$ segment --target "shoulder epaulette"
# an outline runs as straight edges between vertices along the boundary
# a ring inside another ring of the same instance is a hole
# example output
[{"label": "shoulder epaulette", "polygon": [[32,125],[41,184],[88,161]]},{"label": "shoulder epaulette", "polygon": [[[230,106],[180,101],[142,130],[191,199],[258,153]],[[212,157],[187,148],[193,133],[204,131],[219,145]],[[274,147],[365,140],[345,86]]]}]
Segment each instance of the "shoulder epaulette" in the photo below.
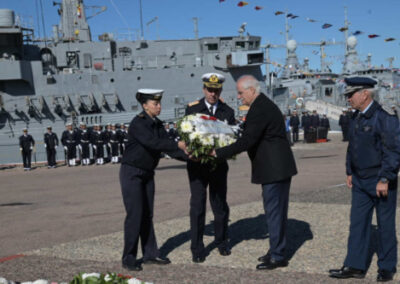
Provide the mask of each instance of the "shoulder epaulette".
[{"label": "shoulder epaulette", "polygon": [[384,106],[383,104],[382,109],[390,115],[394,115],[396,114],[393,109],[385,105]]},{"label": "shoulder epaulette", "polygon": [[189,107],[199,104],[200,101],[198,100],[193,102],[192,102],[188,104]]},{"label": "shoulder epaulette", "polygon": [[137,116],[141,118],[144,118],[146,116],[142,113],[137,115]]}]

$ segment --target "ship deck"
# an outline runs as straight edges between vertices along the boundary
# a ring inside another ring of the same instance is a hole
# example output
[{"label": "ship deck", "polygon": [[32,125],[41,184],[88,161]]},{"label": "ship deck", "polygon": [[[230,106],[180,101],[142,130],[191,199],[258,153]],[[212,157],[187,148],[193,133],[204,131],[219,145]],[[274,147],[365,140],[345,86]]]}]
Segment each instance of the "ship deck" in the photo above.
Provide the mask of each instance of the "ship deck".
[{"label": "ship deck", "polygon": [[[32,281],[40,278],[52,281],[70,281],[78,272],[114,272],[131,275],[142,280],[157,283],[337,283],[341,282],[328,277],[328,269],[341,267],[346,254],[350,206],[350,190],[345,187],[345,160],[346,144],[341,141],[341,134],[330,134],[331,141],[327,143],[309,144],[298,143],[293,148],[299,172],[293,179],[290,196],[288,231],[288,254],[290,262],[288,267],[271,271],[256,271],[257,258],[268,251],[268,230],[265,226],[260,186],[250,184],[250,164],[246,154],[242,154],[230,162],[228,198],[231,213],[229,226],[232,255],[224,257],[219,255],[213,244],[212,214],[208,205],[205,241],[209,255],[203,264],[194,264],[191,260],[189,228],[189,202],[190,194],[185,164],[179,161],[162,159],[156,171],[156,186],[154,222],[158,244],[163,254],[171,258],[172,264],[166,266],[144,265],[142,272],[129,272],[121,267],[124,213],[118,177],[119,166],[111,165],[69,168],[64,166],[53,170],[41,167],[26,173],[20,167],[0,170],[1,185],[0,190],[0,277],[16,281]],[[377,267],[375,252],[366,278],[363,283],[375,283]],[[374,217],[374,230],[372,246],[376,252],[376,221]],[[395,279],[400,280],[398,273]]]}]

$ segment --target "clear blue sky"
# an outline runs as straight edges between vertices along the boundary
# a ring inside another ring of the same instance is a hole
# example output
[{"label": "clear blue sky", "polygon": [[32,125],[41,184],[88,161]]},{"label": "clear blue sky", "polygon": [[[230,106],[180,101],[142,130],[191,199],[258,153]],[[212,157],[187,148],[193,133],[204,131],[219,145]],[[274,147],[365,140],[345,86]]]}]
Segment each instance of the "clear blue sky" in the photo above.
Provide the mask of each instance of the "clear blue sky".
[{"label": "clear blue sky", "polygon": [[[344,6],[348,6],[348,16],[351,24],[350,31],[360,30],[365,33],[359,36],[357,49],[360,59],[364,60],[369,52],[373,55],[372,60],[373,65],[388,65],[386,58],[395,56],[394,66],[400,67],[400,33],[399,24],[400,0],[338,0],[334,1],[324,0],[247,0],[249,5],[242,7],[237,7],[239,0],[226,0],[220,4],[219,0],[142,0],[145,38],[150,39],[156,39],[157,33],[157,23],[152,24],[148,30],[145,23],[158,15],[159,34],[161,39],[171,39],[194,38],[192,17],[199,17],[199,37],[237,35],[237,30],[243,22],[247,22],[247,32],[253,35],[258,35],[262,37],[262,43],[284,44],[283,32],[285,19],[283,15],[275,16],[274,12],[279,10],[288,12],[300,16],[295,19],[289,20],[291,27],[290,37],[301,43],[328,40],[344,41],[344,34],[337,30],[344,25]],[[93,38],[104,32],[124,34],[129,29],[140,29],[139,0],[85,0],[85,6],[107,6],[107,11],[89,20],[92,32]],[[0,0],[0,8],[11,8],[25,19],[30,19],[37,28],[36,0]],[[344,46],[332,46],[326,48],[327,61],[332,63],[331,67],[335,71],[340,71],[344,53]],[[52,4],[52,0],[42,0],[44,7],[45,22],[47,34],[50,34],[51,26],[59,22],[58,15],[56,9]],[[312,68],[318,68],[320,63],[317,47],[303,47],[299,46],[297,52],[300,62],[308,56]],[[271,59],[280,63],[284,63],[285,50],[271,50]],[[320,28],[325,23],[333,24],[332,28],[324,29]],[[368,39],[368,34],[377,34],[381,36],[374,39]],[[318,20],[315,24],[305,21],[307,17]],[[390,37],[397,38],[392,42],[385,42],[384,39]],[[259,12],[254,9],[256,5],[264,7]],[[86,14],[92,14],[90,8]],[[114,8],[113,2],[119,9]]]}]

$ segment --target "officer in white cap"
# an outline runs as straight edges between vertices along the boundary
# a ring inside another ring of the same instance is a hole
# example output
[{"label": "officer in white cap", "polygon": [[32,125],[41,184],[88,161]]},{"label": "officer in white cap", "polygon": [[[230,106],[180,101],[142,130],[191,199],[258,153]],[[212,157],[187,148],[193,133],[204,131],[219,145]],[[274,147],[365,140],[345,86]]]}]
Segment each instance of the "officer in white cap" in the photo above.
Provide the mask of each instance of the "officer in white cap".
[{"label": "officer in white cap", "polygon": [[99,124],[95,124],[94,127],[94,131],[91,133],[90,138],[92,144],[93,150],[93,156],[95,161],[97,165],[103,165],[104,163],[104,136],[102,132]]},{"label": "officer in white cap", "polygon": [[162,151],[173,157],[186,157],[185,153],[181,150],[186,150],[186,146],[184,142],[176,142],[168,138],[168,136],[163,126],[162,121],[157,118],[161,111],[161,101],[163,90],[147,89],[138,89],[136,97],[144,110],[132,120],[129,127],[128,140],[125,151],[122,158],[122,165],[120,169],[120,181],[123,199],[126,211],[126,215],[124,227],[124,247],[122,259],[122,266],[130,270],[142,270],[141,264],[136,260],[139,240],[140,237],[144,264],[156,264],[163,265],[171,263],[169,259],[161,256],[157,244],[153,225],[154,197],[155,188],[154,183],[154,171],[160,159]]},{"label": "officer in white cap", "polygon": [[78,142],[78,146],[81,156],[81,165],[85,166],[90,164],[90,134],[87,129],[86,125],[84,122],[80,122],[80,129],[77,131],[78,135],[78,139],[77,137]]},{"label": "officer in white cap", "polygon": [[48,125],[47,130],[47,131],[44,135],[44,146],[46,149],[47,158],[48,164],[48,168],[55,168],[56,166],[56,150],[59,143],[59,141],[56,133],[52,132],[52,127]]},{"label": "officer in white cap", "polygon": [[119,161],[119,138],[119,134],[116,129],[116,125],[115,124],[111,124],[111,128],[109,138],[109,143],[111,147],[111,161],[113,164],[117,164]]},{"label": "officer in white cap", "polygon": [[66,164],[71,167],[76,165],[76,150],[77,140],[76,133],[77,132],[73,131],[73,126],[71,122],[66,123],[66,129],[62,134],[61,141],[64,148],[64,151],[66,159]]},{"label": "officer in white cap", "polygon": [[[205,217],[207,193],[207,186],[209,189],[210,202],[215,218],[214,223],[215,239],[215,243],[221,255],[226,256],[231,253],[228,244],[228,230],[229,208],[226,200],[227,190],[227,184],[228,164],[223,158],[218,164],[215,170],[211,170],[211,166],[207,164],[201,164],[200,162],[188,161],[187,168],[190,184],[191,195],[190,206],[191,241],[192,261],[196,263],[204,262],[206,255],[203,239],[205,224]],[[204,98],[191,103],[187,106],[185,115],[200,113],[213,116],[222,121],[227,121],[231,126],[235,124],[234,110],[222,101],[220,97],[222,92],[223,83],[225,79],[223,75],[216,73],[207,73],[202,76]]]},{"label": "officer in white cap", "polygon": [[33,138],[29,133],[28,135],[28,130],[29,129],[25,128],[23,129],[23,133],[24,134],[19,137],[19,141],[20,149],[22,156],[24,168],[25,171],[29,171],[31,168],[31,156],[33,148],[35,144],[35,142]]}]

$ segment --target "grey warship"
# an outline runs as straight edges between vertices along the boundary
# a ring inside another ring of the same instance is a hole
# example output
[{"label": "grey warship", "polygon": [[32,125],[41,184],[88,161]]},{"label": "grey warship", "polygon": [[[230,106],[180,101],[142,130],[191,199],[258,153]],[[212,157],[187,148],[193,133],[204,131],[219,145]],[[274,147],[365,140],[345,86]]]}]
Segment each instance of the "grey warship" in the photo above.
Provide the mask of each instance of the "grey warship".
[{"label": "grey warship", "polygon": [[[37,142],[33,157],[34,161],[45,161],[45,150],[43,146],[43,135],[47,126],[52,126],[54,132],[61,134],[67,121],[71,121],[76,125],[83,121],[88,125],[112,123],[128,123],[141,109],[134,97],[134,92],[140,88],[155,88],[164,89],[163,110],[160,118],[167,121],[173,121],[182,116],[188,103],[201,97],[201,75],[210,72],[222,73],[226,79],[223,96],[226,103],[239,112],[240,103],[236,97],[235,80],[243,74],[251,74],[263,82],[261,66],[264,62],[263,52],[260,46],[261,38],[257,36],[244,35],[243,30],[236,36],[205,37],[201,38],[173,40],[150,40],[120,41],[114,40],[111,34],[103,33],[97,41],[92,40],[90,27],[87,21],[83,0],[64,0],[55,4],[59,6],[60,23],[53,26],[53,34],[51,39],[36,40],[34,36],[34,30],[21,26],[15,19],[14,11],[7,9],[0,9],[0,165],[20,162],[18,138],[22,133],[22,129],[26,127]],[[58,159],[64,159],[63,154],[59,146]],[[265,84],[262,91],[266,92]]]},{"label": "grey warship", "polygon": [[[316,110],[320,113],[326,113],[329,118],[337,121],[341,113],[343,107],[347,107],[347,103],[343,95],[344,89],[343,78],[349,76],[368,76],[374,79],[378,82],[377,88],[378,90],[376,100],[388,107],[394,107],[399,108],[400,104],[400,76],[399,69],[393,67],[393,57],[389,58],[390,63],[388,67],[372,67],[371,62],[372,55],[369,53],[364,63],[359,57],[357,51],[357,37],[349,34],[350,25],[347,18],[347,9],[345,6],[344,31],[344,42],[331,42],[322,40],[314,43],[302,43],[298,44],[294,39],[289,39],[289,27],[286,16],[285,30],[286,40],[286,45],[280,45],[268,44],[264,46],[266,55],[267,68],[266,73],[266,81],[267,87],[273,98],[283,111],[287,109]],[[344,59],[342,69],[340,73],[333,73],[324,59],[326,55],[325,48],[330,45],[336,45],[339,44],[344,45],[345,49]],[[320,50],[320,70],[311,70],[309,67],[309,61],[306,57],[303,64],[300,63],[296,53],[297,45],[308,46],[319,46]],[[275,73],[268,72],[270,63],[269,52],[269,48],[286,48],[286,59],[282,67],[282,71],[277,77]]]}]

